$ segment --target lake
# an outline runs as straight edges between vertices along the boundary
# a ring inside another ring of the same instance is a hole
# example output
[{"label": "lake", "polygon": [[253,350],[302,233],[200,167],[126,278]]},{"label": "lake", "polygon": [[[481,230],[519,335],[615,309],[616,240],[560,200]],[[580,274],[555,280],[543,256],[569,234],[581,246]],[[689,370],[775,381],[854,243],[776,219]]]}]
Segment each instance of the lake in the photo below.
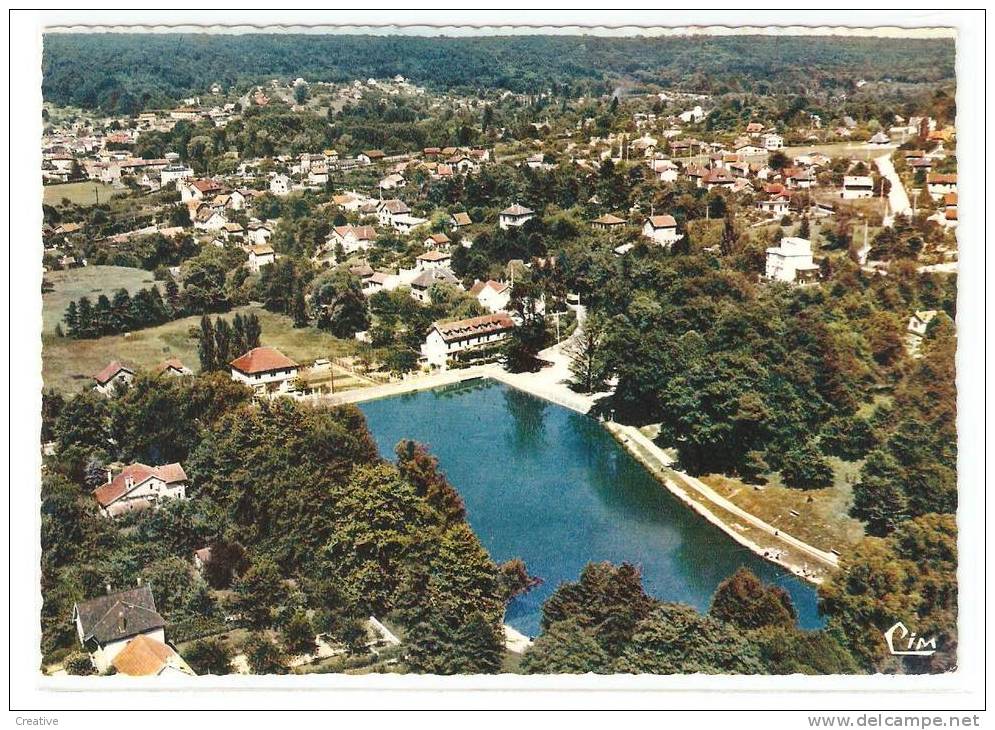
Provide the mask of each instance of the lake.
[{"label": "lake", "polygon": [[466,503],[468,521],[496,562],[519,556],[543,584],[508,604],[505,621],[530,637],[538,634],[542,604],[562,581],[575,581],[589,561],[632,562],[641,568],[645,591],[660,599],[685,603],[706,612],[717,585],[741,566],[747,566],[765,581],[777,583],[790,592],[802,628],[820,628],[815,588],[746,550],[673,497],[595,420],[491,380],[485,380],[360,403],[381,453],[392,460],[395,443],[407,437],[426,444]]}]

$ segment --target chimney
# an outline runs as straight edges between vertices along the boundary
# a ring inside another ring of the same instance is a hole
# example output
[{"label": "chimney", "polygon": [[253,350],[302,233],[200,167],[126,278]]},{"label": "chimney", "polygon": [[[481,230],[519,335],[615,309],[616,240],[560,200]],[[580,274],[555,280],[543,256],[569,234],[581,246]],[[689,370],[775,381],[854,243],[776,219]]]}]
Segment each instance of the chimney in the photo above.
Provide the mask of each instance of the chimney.
[{"label": "chimney", "polygon": [[140,576],[138,576],[136,580],[136,585],[139,587],[141,587],[142,583],[142,577]]},{"label": "chimney", "polygon": [[109,595],[112,591],[111,585],[109,582],[105,584],[106,593]]},{"label": "chimney", "polygon": [[120,632],[124,632],[127,627],[127,621],[124,612],[120,611],[118,614],[118,628]]},{"label": "chimney", "polygon": [[113,481],[112,471],[110,467],[107,467],[107,482],[109,483]]}]

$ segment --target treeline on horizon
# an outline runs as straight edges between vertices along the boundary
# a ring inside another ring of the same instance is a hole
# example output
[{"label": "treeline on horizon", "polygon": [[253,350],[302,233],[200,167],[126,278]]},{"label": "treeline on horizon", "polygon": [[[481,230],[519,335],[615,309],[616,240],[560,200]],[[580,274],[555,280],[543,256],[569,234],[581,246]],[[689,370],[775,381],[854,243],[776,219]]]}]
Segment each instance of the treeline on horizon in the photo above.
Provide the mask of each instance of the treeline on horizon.
[{"label": "treeline on horizon", "polygon": [[794,93],[817,86],[852,86],[859,78],[916,83],[954,79],[954,39],[905,39],[780,36],[613,38],[586,36],[437,37],[253,34],[236,36],[201,34],[46,34],[43,55],[43,95],[47,102],[115,113],[135,113],[143,109],[166,107],[185,97],[206,92],[213,83],[244,88],[274,78],[303,77],[310,81],[340,82],[402,75],[428,88],[469,91],[501,88],[525,94],[551,90],[567,96],[608,93],[618,81],[675,87],[706,93],[725,93],[760,83],[770,92]]}]

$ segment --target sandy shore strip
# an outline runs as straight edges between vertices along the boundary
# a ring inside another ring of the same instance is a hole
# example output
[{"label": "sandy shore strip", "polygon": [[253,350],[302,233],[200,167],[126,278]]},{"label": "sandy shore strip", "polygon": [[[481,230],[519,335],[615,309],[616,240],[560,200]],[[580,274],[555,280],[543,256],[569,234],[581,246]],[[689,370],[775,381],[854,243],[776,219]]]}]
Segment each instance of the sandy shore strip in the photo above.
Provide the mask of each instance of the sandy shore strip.
[{"label": "sandy shore strip", "polygon": [[411,376],[396,382],[347,390],[339,393],[317,396],[315,400],[327,405],[338,405],[350,403],[357,403],[441,387],[490,376],[493,368],[485,366],[436,372],[431,374]]},{"label": "sandy shore strip", "polygon": [[[663,484],[675,496],[738,543],[760,556],[788,570],[797,576],[814,584],[820,584],[829,572],[839,568],[837,555],[816,548],[776,528],[734,504],[700,481],[671,467],[672,461],[667,454],[636,428],[606,421],[605,426],[613,436]],[[733,520],[740,520],[746,524],[740,524]]]}]

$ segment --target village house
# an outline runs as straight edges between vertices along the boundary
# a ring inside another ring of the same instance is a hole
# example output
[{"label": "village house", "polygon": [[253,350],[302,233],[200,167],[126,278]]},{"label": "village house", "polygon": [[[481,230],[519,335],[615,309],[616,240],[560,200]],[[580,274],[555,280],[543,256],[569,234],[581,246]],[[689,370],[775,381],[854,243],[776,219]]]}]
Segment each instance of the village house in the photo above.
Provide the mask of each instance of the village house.
[{"label": "village house", "polygon": [[437,284],[441,284],[461,288],[459,281],[450,269],[440,266],[425,269],[410,282],[411,297],[423,304],[431,304],[431,288]]},{"label": "village house", "polygon": [[428,236],[423,243],[425,247],[430,249],[435,248],[442,248],[449,247],[453,241],[444,233],[435,233]]},{"label": "village house", "polygon": [[424,271],[435,269],[448,267],[451,262],[451,254],[437,250],[429,250],[419,255],[416,259],[417,268]]},{"label": "village house", "polygon": [[73,608],[73,621],[76,627],[79,643],[83,650],[89,654],[94,666],[98,672],[106,672],[116,658],[133,639],[143,635],[161,644],[165,643],[165,621],[157,611],[151,589],[146,584],[133,589],[112,593],[92,599],[76,603]]},{"label": "village house", "polygon": [[383,160],[385,156],[384,152],[377,150],[366,150],[357,155],[357,161],[363,165],[369,165]]},{"label": "village house", "polygon": [[333,245],[340,244],[347,255],[363,250],[369,250],[374,244],[377,238],[377,234],[374,228],[368,225],[358,226],[347,225],[334,227],[326,240],[328,244]]},{"label": "village house", "polygon": [[707,172],[701,180],[701,184],[710,191],[716,188],[731,188],[735,182],[735,178],[727,170],[720,168],[713,168]]},{"label": "village house", "polygon": [[745,131],[747,134],[755,137],[762,133],[765,127],[762,123],[758,122],[751,122],[747,124]]},{"label": "village house", "polygon": [[430,366],[446,369],[448,358],[457,353],[500,341],[506,338],[515,327],[514,321],[505,313],[486,315],[444,324],[440,323],[433,324],[421,348],[423,357]]},{"label": "village house", "polygon": [[136,373],[134,369],[122,364],[117,361],[113,361],[98,373],[93,376],[95,382],[94,389],[103,395],[110,397],[116,394],[117,388],[129,385],[133,380]]},{"label": "village house", "polygon": [[181,194],[181,202],[188,202],[192,200],[200,201],[221,193],[224,189],[221,183],[214,180],[202,179],[187,180],[182,178],[177,180],[176,184]]},{"label": "village house", "polygon": [[935,200],[939,200],[949,193],[957,193],[957,174],[929,173],[926,179],[927,189],[931,197]]},{"label": "village house", "polygon": [[97,502],[102,515],[106,517],[115,517],[123,513],[155,507],[165,499],[186,499],[187,477],[180,463],[174,463],[152,467],[136,462],[126,467],[114,478],[108,469],[108,481],[94,490],[93,495]]},{"label": "village house", "polygon": [[272,194],[278,196],[284,196],[290,193],[292,186],[292,181],[288,176],[281,174],[277,174],[272,177],[269,185],[269,189]]},{"label": "village house", "polygon": [[766,248],[766,279],[790,283],[805,283],[813,281],[818,277],[819,266],[813,262],[813,258],[810,241],[799,237],[786,237],[781,239],[779,246]]},{"label": "village house", "polygon": [[529,208],[519,205],[517,203],[500,212],[499,217],[499,228],[506,230],[511,227],[520,227],[535,216],[535,211]]},{"label": "village house", "polygon": [[153,676],[197,676],[190,667],[174,649],[163,642],[142,633],[130,640],[111,662],[118,675],[142,677]]},{"label": "village house", "polygon": [[256,244],[250,246],[248,252],[249,255],[247,265],[251,272],[258,273],[263,266],[269,265],[275,262],[275,251],[269,244]]},{"label": "village house", "polygon": [[591,223],[592,228],[596,230],[609,231],[616,231],[624,229],[626,222],[625,220],[609,213],[594,219]]},{"label": "village house", "polygon": [[401,216],[410,215],[411,210],[408,205],[401,200],[396,198],[379,201],[376,212],[381,225],[394,227],[395,219]]},{"label": "village house", "polygon": [[705,113],[700,105],[696,105],[693,109],[685,111],[679,114],[679,119],[685,123],[697,123],[702,121],[705,117]]},{"label": "village house", "polygon": [[248,232],[247,236],[249,244],[266,246],[273,232],[273,227],[271,224],[259,221],[251,221],[248,225]]},{"label": "village house", "polygon": [[177,358],[169,358],[160,364],[155,371],[157,375],[182,376],[192,375],[194,373],[188,368]]},{"label": "village house", "polygon": [[469,216],[466,212],[458,212],[451,215],[450,220],[450,225],[455,229],[460,229],[473,224]]},{"label": "village house", "polygon": [[789,198],[785,195],[775,195],[768,199],[758,201],[757,204],[758,209],[774,215],[783,215],[788,213],[789,209]]},{"label": "village house", "polygon": [[944,196],[944,220],[945,224],[951,226],[956,225],[958,218],[958,195],[956,192],[948,193]]},{"label": "village house", "polygon": [[397,173],[393,173],[380,180],[379,187],[382,190],[392,190],[406,186],[406,181],[404,177]]},{"label": "village house", "polygon": [[767,151],[764,147],[759,147],[755,145],[749,144],[747,145],[740,146],[735,149],[736,156],[745,157],[753,157],[766,155]]},{"label": "village house", "polygon": [[917,310],[910,318],[907,329],[910,334],[920,338],[925,336],[928,326],[938,314],[938,310]]},{"label": "village house", "polygon": [[228,222],[227,218],[223,214],[219,209],[211,207],[207,205],[201,205],[197,210],[193,218],[193,227],[198,230],[202,230],[212,232],[217,232],[222,230]]},{"label": "village house", "polygon": [[232,380],[253,387],[257,395],[275,395],[289,393],[294,390],[294,382],[298,375],[299,365],[274,348],[264,346],[255,348],[230,362]]},{"label": "village house", "polygon": [[650,239],[656,243],[669,249],[669,248],[682,237],[677,233],[677,224],[675,219],[669,215],[655,215],[647,218],[644,222],[642,229],[642,235]]},{"label": "village house", "polygon": [[857,199],[873,197],[873,179],[869,176],[844,176],[841,194],[841,199]]},{"label": "village house", "polygon": [[485,281],[476,280],[469,291],[470,295],[475,297],[481,305],[490,312],[495,313],[506,310],[511,298],[511,287],[509,283],[491,280]]},{"label": "village house", "polygon": [[784,145],[784,137],[776,133],[769,133],[762,136],[761,138],[764,149],[768,151],[773,151],[783,149]]}]

